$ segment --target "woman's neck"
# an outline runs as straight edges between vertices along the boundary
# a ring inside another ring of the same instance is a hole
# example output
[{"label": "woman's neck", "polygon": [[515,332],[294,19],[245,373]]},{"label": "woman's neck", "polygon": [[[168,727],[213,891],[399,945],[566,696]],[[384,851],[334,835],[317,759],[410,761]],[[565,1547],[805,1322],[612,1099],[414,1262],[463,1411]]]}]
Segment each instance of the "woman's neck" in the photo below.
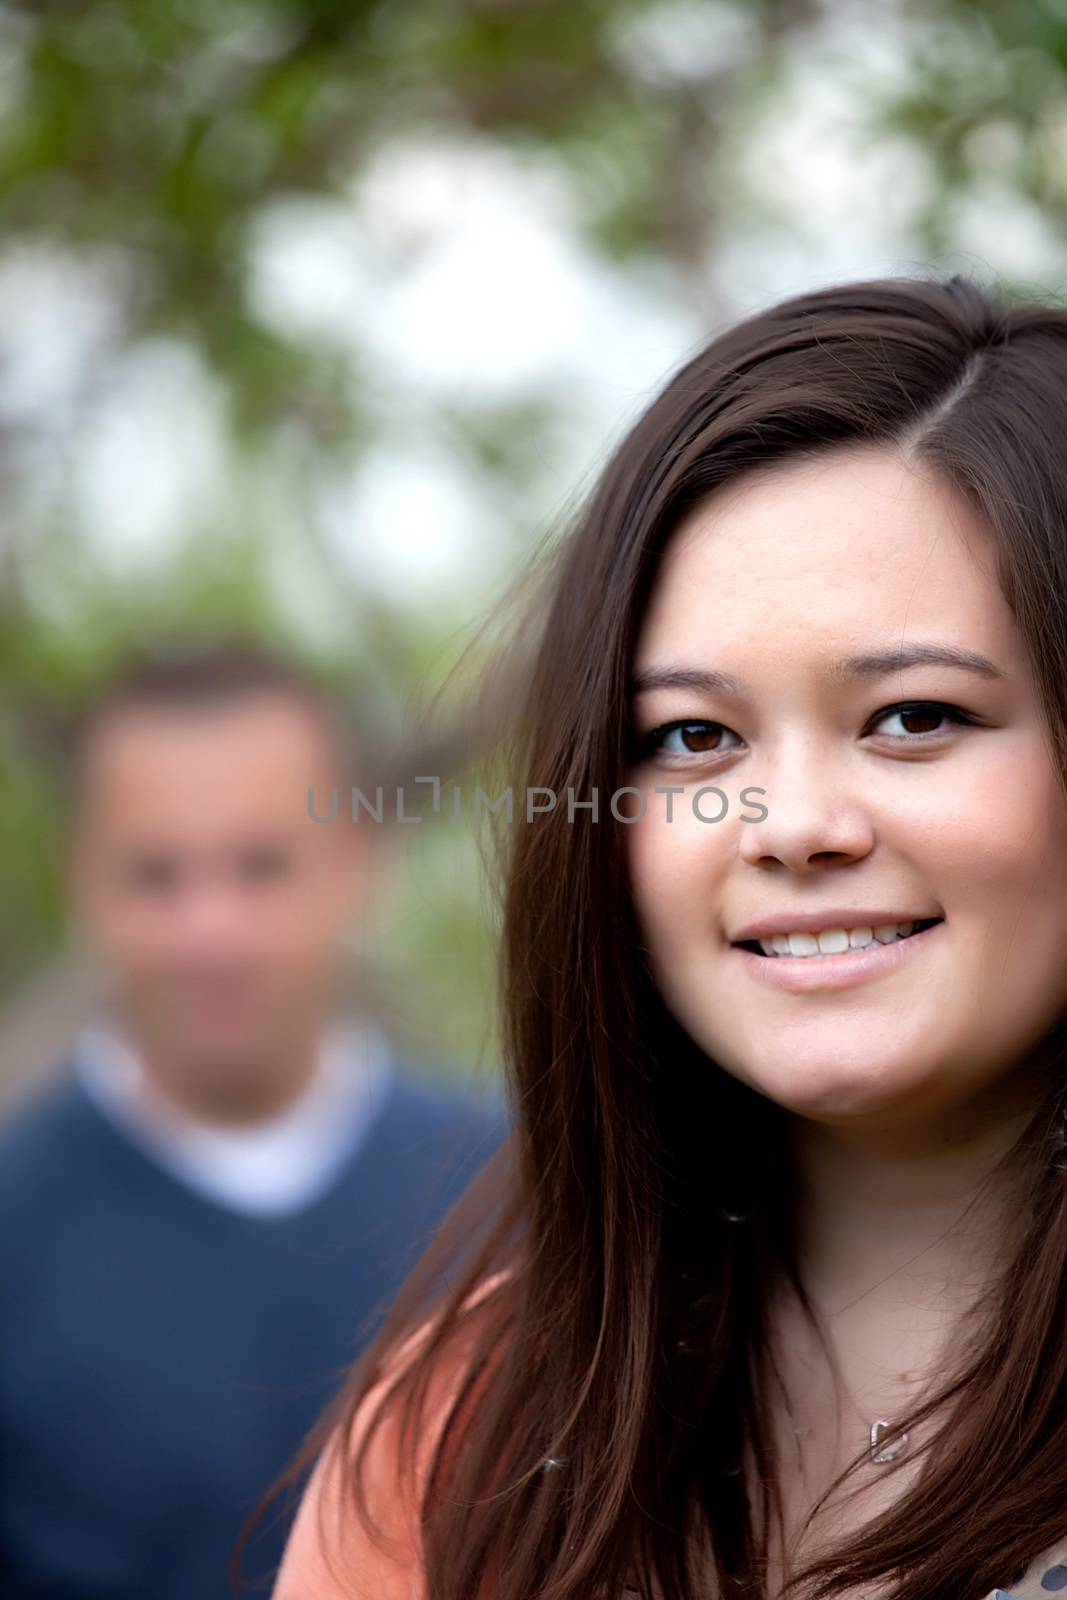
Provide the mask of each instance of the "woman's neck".
[{"label": "woman's neck", "polygon": [[793,1228],[799,1277],[827,1335],[837,1375],[826,1364],[820,1343],[785,1284],[775,1298],[770,1318],[796,1422],[813,1442],[831,1428],[825,1452],[841,1466],[832,1411],[841,1418],[840,1448],[851,1455],[877,1417],[894,1421],[939,1387],[951,1362],[966,1360],[965,1326],[968,1311],[980,1311],[1016,1241],[1025,1210],[1014,1198],[1015,1175],[995,1168],[1033,1116],[1036,1092],[1021,1076],[991,1087],[981,1104],[954,1108],[937,1119],[928,1115],[910,1131],[901,1120],[830,1125],[796,1117],[787,1125],[794,1180]]},{"label": "woman's neck", "polygon": [[988,1271],[995,1271],[1013,1237],[1019,1209],[1013,1204],[1011,1174],[993,1171],[1020,1134],[1035,1110],[1035,1089],[1020,1072],[991,1086],[979,1103],[974,1101],[908,1122],[886,1117],[831,1124],[795,1116],[788,1127],[794,1174],[794,1224],[800,1273],[811,1296],[829,1314],[839,1314],[860,1299],[888,1307],[904,1297],[915,1308],[924,1302],[941,1309],[959,1296],[967,1303]]}]

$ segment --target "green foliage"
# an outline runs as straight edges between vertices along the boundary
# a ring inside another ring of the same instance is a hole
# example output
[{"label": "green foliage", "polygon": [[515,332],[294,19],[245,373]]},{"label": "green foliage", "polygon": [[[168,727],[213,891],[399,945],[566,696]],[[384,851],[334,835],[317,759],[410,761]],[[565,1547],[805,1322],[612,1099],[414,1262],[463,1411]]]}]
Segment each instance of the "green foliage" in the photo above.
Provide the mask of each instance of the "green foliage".
[{"label": "green foliage", "polygon": [[[64,731],[125,653],[148,639],[220,631],[287,642],[347,693],[388,688],[397,707],[420,707],[464,644],[466,619],[443,604],[403,615],[367,594],[338,568],[312,511],[316,489],[353,465],[389,430],[370,366],[352,346],[266,321],[249,292],[254,231],[275,202],[320,200],[349,206],[372,159],[393,139],[464,136],[527,154],[564,177],[579,243],[613,263],[638,265],[703,306],[717,242],[746,221],[777,227],[776,211],[738,175],[747,131],[775,100],[798,48],[811,45],[835,7],[806,0],[707,0],[688,15],[743,22],[748,42],[720,62],[672,76],[621,44],[629,27],[661,19],[672,8],[658,0],[372,0],[36,0],[0,6],[0,187],[5,247],[40,245],[115,267],[113,355],[162,337],[192,349],[220,396],[231,482],[172,553],[120,573],[92,553],[67,479],[40,505],[11,493],[0,541],[0,869],[0,989],[10,990],[57,942],[63,917],[56,862],[64,808]],[[991,184],[1028,206],[1055,246],[1067,227],[1067,0],[904,1],[883,11],[903,25],[904,87],[868,96],[868,140],[902,139],[922,152],[933,178],[913,225],[930,258],[954,249],[959,202]],[[440,821],[411,844],[411,876],[380,953],[446,1053],[482,1050],[491,1028],[491,917],[462,825]],[[567,420],[560,396],[538,387],[495,403],[452,397],[403,427],[425,434],[468,469],[515,559],[541,529],[532,505]],[[294,621],[292,572],[317,595],[319,626]],[[25,442],[0,406],[0,468],[18,461]]]}]

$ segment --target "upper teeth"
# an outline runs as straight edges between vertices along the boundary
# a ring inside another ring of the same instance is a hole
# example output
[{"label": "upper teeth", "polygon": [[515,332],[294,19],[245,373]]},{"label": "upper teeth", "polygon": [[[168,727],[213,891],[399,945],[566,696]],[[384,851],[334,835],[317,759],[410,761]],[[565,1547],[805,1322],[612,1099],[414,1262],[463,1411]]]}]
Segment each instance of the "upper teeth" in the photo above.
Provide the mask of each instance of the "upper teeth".
[{"label": "upper teeth", "polygon": [[888,943],[911,934],[915,922],[907,921],[872,927],[860,927],[849,930],[841,928],[828,929],[818,933],[806,932],[795,932],[776,934],[769,938],[758,940],[764,955],[814,956],[844,952],[849,949],[863,948],[875,942]]}]

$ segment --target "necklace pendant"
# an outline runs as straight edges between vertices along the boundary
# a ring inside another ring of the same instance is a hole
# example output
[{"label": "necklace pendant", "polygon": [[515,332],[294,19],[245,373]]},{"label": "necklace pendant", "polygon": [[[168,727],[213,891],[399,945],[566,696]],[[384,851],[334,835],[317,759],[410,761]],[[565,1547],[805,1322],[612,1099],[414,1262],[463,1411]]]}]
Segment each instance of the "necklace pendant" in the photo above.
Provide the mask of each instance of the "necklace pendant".
[{"label": "necklace pendant", "polygon": [[879,1451],[878,1446],[881,1430],[888,1430],[891,1425],[887,1419],[879,1418],[870,1425],[870,1436],[869,1457],[872,1462],[883,1463],[894,1459],[902,1453],[908,1442],[908,1437],[907,1431],[901,1434],[896,1444]]}]

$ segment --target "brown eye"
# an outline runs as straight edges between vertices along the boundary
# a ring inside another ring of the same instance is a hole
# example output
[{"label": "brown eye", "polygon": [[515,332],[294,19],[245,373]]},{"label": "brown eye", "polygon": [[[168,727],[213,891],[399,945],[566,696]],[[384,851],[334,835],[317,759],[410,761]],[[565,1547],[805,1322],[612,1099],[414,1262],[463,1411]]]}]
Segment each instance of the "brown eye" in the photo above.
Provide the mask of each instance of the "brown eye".
[{"label": "brown eye", "polygon": [[966,713],[953,706],[936,702],[914,702],[886,708],[874,720],[874,724],[894,718],[899,719],[904,732],[891,732],[890,737],[897,739],[920,741],[924,738],[936,736],[948,730],[938,725],[946,723],[961,726],[972,724],[974,720]]},{"label": "brown eye", "polygon": [[141,894],[155,895],[172,893],[179,886],[181,879],[181,863],[176,857],[162,852],[145,852],[133,856],[121,864],[118,875],[123,879],[128,887]]},{"label": "brown eye", "polygon": [[719,723],[702,719],[696,719],[665,724],[653,730],[645,739],[645,748],[648,753],[659,751],[674,755],[717,753],[724,748],[723,735],[731,736],[729,730]]},{"label": "brown eye", "polygon": [[261,883],[281,878],[287,875],[291,867],[290,854],[284,848],[271,846],[250,847],[241,852],[238,859],[238,873],[243,880],[249,883]]},{"label": "brown eye", "polygon": [[716,748],[719,737],[718,731],[711,725],[697,723],[685,725],[677,730],[686,749],[695,752],[700,752]]},{"label": "brown eye", "polygon": [[933,726],[913,726],[915,719],[920,723],[935,724],[941,723],[944,719],[942,714],[933,708],[920,708],[918,709],[906,710],[900,713],[906,731],[918,734],[935,731]]}]

